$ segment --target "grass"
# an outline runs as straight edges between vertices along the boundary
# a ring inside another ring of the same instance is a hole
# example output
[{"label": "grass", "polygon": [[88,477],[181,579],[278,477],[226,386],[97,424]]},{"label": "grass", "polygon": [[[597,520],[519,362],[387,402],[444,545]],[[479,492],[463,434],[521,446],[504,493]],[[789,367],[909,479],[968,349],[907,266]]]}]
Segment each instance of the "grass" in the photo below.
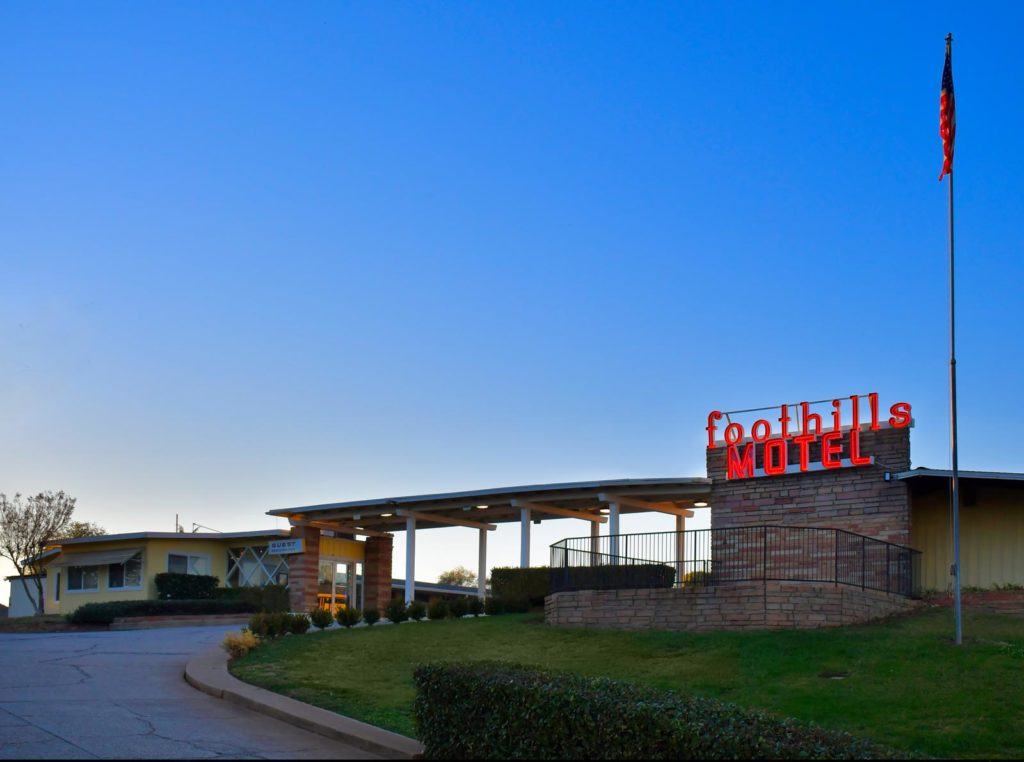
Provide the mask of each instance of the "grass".
[{"label": "grass", "polygon": [[1024,757],[1024,723],[1019,722],[1024,701],[1024,619],[995,615],[966,615],[964,629],[969,636],[961,649],[951,644],[952,614],[947,608],[875,625],[812,631],[681,633],[649,632],[635,633],[546,627],[538,615],[518,615],[344,630],[287,638],[264,645],[230,667],[240,679],[412,737],[413,667],[425,661],[458,661],[496,659],[629,680],[667,689],[713,697],[844,730],[887,744],[940,757]]}]

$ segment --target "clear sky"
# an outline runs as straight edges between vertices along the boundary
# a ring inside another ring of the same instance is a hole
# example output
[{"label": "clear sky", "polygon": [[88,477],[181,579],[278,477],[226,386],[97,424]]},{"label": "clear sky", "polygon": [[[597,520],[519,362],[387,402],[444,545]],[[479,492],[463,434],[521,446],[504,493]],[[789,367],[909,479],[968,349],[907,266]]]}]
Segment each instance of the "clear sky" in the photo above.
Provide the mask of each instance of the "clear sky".
[{"label": "clear sky", "polygon": [[[64,489],[79,498],[78,516],[116,531],[171,530],[175,516],[221,530],[274,527],[268,509],[319,502],[579,479],[703,475],[706,412],[872,391],[914,404],[913,465],[948,466],[946,183],[940,183],[939,90],[946,32],[953,31],[958,123],[956,158],[961,466],[1024,472],[1022,242],[1023,4],[589,3],[2,3],[0,24],[0,492]],[[454,564],[475,565],[474,530],[421,532],[418,577],[429,580]],[[581,521],[555,520],[534,528],[533,559],[543,562],[549,542],[587,532]],[[505,525],[491,544],[494,564],[517,562],[517,528]],[[630,517],[622,531],[671,527],[670,517]]]}]

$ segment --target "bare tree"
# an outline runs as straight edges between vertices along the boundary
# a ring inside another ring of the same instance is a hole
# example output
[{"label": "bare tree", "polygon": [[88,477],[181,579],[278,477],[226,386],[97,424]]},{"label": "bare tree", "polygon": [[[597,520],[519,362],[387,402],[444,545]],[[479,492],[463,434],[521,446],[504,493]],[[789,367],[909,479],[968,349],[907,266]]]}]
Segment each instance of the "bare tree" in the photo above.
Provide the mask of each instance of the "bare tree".
[{"label": "bare tree", "polygon": [[41,576],[42,568],[38,558],[46,543],[62,535],[68,526],[75,506],[75,498],[60,492],[45,492],[23,499],[19,493],[10,498],[0,492],[0,555],[13,563],[21,579],[26,594],[31,600],[32,596],[27,582],[30,576],[35,585],[37,594],[35,598],[37,613],[42,614],[44,609],[44,588]]},{"label": "bare tree", "polygon": [[476,584],[477,579],[477,575],[463,566],[459,566],[439,575],[438,584],[465,586],[472,586]]}]

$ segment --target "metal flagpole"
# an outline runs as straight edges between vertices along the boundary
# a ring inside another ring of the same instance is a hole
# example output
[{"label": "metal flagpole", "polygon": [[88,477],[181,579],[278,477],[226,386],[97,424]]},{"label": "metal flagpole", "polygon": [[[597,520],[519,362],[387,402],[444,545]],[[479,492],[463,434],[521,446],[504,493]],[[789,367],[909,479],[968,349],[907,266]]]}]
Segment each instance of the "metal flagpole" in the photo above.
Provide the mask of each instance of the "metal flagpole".
[{"label": "metal flagpole", "polygon": [[[955,627],[955,644],[962,645],[962,635],[959,513],[959,484],[957,438],[957,409],[955,341],[954,254],[954,228],[953,175],[950,170],[948,195],[949,215],[949,306],[950,328],[950,361],[949,366],[951,458],[952,464],[951,495],[953,543],[953,563],[952,567]],[[952,34],[947,34],[947,50],[951,50]]]}]

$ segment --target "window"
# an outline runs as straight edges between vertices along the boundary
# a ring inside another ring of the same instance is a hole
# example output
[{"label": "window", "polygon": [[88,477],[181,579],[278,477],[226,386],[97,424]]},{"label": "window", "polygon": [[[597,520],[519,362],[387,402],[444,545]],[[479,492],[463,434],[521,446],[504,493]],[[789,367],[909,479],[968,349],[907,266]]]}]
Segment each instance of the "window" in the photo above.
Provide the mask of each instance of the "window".
[{"label": "window", "polygon": [[208,575],[210,566],[209,558],[205,556],[178,554],[168,554],[168,572],[179,574],[202,575]]},{"label": "window", "polygon": [[59,603],[60,600],[61,574],[60,571],[57,571],[54,582],[54,600]]},{"label": "window", "polygon": [[132,588],[139,589],[142,585],[142,555],[141,550],[123,563],[108,565],[108,589],[127,589]]},{"label": "window", "polygon": [[288,565],[287,556],[270,554],[267,546],[245,546],[228,549],[227,557],[226,587],[262,586],[274,584],[287,586],[288,582]]},{"label": "window", "polygon": [[94,591],[98,590],[99,566],[82,566],[80,567],[72,566],[67,568],[67,586],[69,591]]}]

